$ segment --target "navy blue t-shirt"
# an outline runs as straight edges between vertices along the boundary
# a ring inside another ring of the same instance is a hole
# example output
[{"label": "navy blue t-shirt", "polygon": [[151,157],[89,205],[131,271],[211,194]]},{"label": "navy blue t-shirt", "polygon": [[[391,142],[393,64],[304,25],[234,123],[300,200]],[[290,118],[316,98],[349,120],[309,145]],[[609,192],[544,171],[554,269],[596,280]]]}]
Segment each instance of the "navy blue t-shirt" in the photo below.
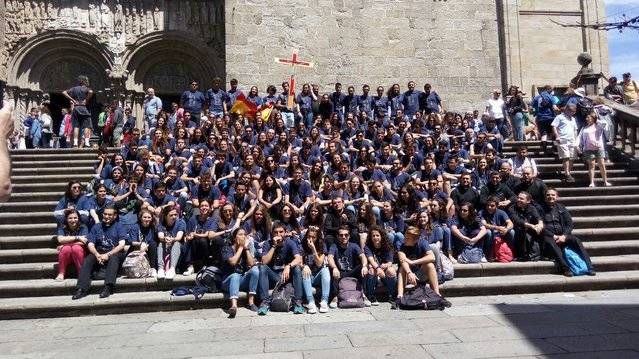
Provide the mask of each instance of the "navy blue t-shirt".
[{"label": "navy blue t-shirt", "polygon": [[364,252],[367,258],[372,256],[376,261],[378,265],[385,263],[393,262],[393,250],[388,250],[384,248],[372,248],[368,245],[364,248]]},{"label": "navy blue t-shirt", "polygon": [[[300,253],[303,260],[303,264],[308,266],[311,270],[312,273],[317,273],[321,268],[325,266],[325,264],[318,266],[315,261],[315,255],[310,250],[307,254],[300,245]],[[315,247],[319,255],[326,255],[328,251],[325,244],[320,248]],[[325,260],[326,263],[326,257]]]},{"label": "navy blue t-shirt", "polygon": [[126,241],[127,239],[127,235],[120,223],[115,222],[110,225],[103,223],[99,223],[94,225],[88,235],[88,241],[94,244],[98,252],[102,254],[110,251],[118,245],[121,240]]},{"label": "navy blue t-shirt", "polygon": [[[281,246],[276,247],[270,262],[268,266],[275,270],[282,270],[285,266],[293,261],[295,255],[299,255],[299,246],[294,240],[290,239],[286,239]],[[262,246],[262,256],[267,253],[273,245],[272,241],[266,241]]]},{"label": "navy blue t-shirt", "polygon": [[337,267],[340,271],[349,271],[353,270],[356,266],[359,260],[359,256],[362,252],[360,246],[355,244],[356,243],[349,242],[345,248],[335,243],[330,247],[329,254],[333,256],[335,263]]},{"label": "navy blue t-shirt", "polygon": [[416,260],[422,258],[427,255],[430,250],[430,246],[426,240],[420,239],[415,245],[409,246],[405,243],[400,246],[399,251],[405,254],[408,259],[412,260]]}]

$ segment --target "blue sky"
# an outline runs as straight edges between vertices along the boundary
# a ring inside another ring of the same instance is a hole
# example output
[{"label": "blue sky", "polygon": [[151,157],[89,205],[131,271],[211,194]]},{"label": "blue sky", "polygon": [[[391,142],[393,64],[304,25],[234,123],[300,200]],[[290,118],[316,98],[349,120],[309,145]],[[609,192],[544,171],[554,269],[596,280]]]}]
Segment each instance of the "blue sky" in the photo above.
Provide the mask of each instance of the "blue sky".
[{"label": "blue sky", "polygon": [[[627,30],[621,33],[615,29],[608,32],[610,63],[610,70],[611,74],[621,78],[621,74],[625,72],[632,72],[634,80],[639,78],[639,30]],[[606,3],[606,13],[607,17],[605,22],[613,22],[621,20],[624,12],[628,18],[639,16],[639,0],[604,0]]]}]

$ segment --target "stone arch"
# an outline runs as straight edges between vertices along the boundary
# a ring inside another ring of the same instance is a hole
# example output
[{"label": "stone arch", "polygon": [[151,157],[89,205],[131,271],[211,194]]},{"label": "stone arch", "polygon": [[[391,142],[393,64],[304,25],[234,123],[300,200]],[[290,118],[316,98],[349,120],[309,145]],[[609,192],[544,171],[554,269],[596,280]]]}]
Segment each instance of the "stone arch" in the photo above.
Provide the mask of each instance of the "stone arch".
[{"label": "stone arch", "polygon": [[188,87],[188,81],[195,79],[204,84],[208,83],[215,76],[224,77],[224,54],[216,53],[207,44],[187,33],[179,31],[165,31],[152,33],[141,37],[130,48],[123,58],[123,67],[129,71],[126,89],[141,92],[147,87],[154,87],[158,93],[175,94],[180,93]]},{"label": "stone arch", "polygon": [[82,74],[89,76],[93,88],[100,90],[108,87],[107,74],[106,70],[111,69],[113,65],[111,53],[93,35],[71,30],[57,30],[45,32],[29,39],[20,45],[11,58],[8,64],[7,79],[8,85],[33,91],[52,92],[59,92],[73,85],[77,75]]}]

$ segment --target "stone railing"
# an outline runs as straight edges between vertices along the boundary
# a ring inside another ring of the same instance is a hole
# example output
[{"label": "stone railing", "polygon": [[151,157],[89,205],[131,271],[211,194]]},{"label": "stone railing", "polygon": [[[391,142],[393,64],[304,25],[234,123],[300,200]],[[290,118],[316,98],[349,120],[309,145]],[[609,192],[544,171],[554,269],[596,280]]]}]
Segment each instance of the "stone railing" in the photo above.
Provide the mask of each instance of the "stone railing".
[{"label": "stone railing", "polygon": [[615,132],[617,135],[615,141],[615,147],[625,154],[633,157],[638,158],[639,150],[637,139],[637,130],[639,126],[639,108],[631,107],[607,100],[604,103],[615,110],[615,120],[614,122],[616,127]]}]

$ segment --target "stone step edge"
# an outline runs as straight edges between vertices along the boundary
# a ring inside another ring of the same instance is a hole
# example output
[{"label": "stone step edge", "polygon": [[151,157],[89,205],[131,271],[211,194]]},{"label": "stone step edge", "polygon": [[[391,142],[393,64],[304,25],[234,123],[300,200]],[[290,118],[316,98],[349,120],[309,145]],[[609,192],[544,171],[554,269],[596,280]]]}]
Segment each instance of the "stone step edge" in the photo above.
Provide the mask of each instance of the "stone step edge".
[{"label": "stone step edge", "polygon": [[[59,296],[24,298],[0,298],[0,316],[4,319],[18,319],[52,317],[151,312],[156,311],[170,311],[190,309],[224,308],[228,306],[228,300],[220,293],[207,293],[199,300],[195,300],[193,296],[171,297],[168,291],[151,291],[142,293],[118,293],[116,288],[116,293],[109,298],[99,299],[95,289],[86,297],[73,302],[69,296]],[[557,275],[536,275],[508,277],[505,281],[503,277],[484,277],[481,281],[476,278],[461,278],[448,282],[442,286],[442,295],[450,297],[548,292],[564,292],[639,288],[639,271],[613,272],[601,273],[594,277],[578,277],[568,278]],[[246,296],[241,292],[240,298],[243,302]]]}]

